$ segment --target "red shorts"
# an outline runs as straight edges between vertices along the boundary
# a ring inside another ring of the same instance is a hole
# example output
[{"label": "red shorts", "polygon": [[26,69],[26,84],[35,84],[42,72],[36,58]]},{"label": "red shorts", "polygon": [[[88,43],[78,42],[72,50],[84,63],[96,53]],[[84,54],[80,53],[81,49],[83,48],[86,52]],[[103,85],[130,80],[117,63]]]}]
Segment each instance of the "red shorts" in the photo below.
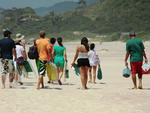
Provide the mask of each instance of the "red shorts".
[{"label": "red shorts", "polygon": [[142,73],[143,75],[142,70],[142,66],[143,62],[132,62],[130,63],[131,67],[131,70],[132,76],[136,76],[134,75],[138,74],[139,78],[142,78]]}]

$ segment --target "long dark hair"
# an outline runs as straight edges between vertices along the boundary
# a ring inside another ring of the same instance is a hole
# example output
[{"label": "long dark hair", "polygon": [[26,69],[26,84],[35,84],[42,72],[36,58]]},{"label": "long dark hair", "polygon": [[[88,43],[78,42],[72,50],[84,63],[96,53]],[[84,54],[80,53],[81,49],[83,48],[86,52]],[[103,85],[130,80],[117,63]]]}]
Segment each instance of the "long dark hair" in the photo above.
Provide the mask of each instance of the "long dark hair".
[{"label": "long dark hair", "polygon": [[89,51],[89,47],[88,40],[86,37],[83,37],[81,40],[81,45],[84,45],[87,51]]},{"label": "long dark hair", "polygon": [[14,44],[17,45],[21,45],[21,39],[20,41],[18,41]]},{"label": "long dark hair", "polygon": [[58,37],[57,40],[58,44],[61,46],[63,46],[62,41],[62,37]]}]

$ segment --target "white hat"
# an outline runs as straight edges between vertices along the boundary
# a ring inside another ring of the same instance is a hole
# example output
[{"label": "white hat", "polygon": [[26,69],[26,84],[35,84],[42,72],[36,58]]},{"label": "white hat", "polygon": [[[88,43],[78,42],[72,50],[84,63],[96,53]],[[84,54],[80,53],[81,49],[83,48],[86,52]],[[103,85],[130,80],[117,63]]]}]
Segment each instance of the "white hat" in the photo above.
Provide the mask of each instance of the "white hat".
[{"label": "white hat", "polygon": [[14,41],[18,41],[23,40],[25,36],[20,33],[17,33],[16,35],[16,39],[14,39]]}]

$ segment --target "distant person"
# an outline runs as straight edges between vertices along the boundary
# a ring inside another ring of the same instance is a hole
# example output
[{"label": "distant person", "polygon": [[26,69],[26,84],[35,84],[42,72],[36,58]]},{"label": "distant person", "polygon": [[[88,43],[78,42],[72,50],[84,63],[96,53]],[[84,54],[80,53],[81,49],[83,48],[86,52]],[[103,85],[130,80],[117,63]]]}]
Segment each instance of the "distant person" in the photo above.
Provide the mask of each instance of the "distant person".
[{"label": "distant person", "polygon": [[81,39],[81,45],[77,47],[75,57],[74,55],[74,59],[71,65],[73,66],[75,63],[77,59],[77,64],[79,68],[80,72],[82,87],[82,89],[87,89],[87,85],[88,75],[88,70],[90,66],[88,56],[89,48],[88,39],[85,37]]},{"label": "distant person", "polygon": [[25,49],[25,44],[22,43],[22,40],[24,40],[24,36],[20,34],[16,34],[16,40],[15,38],[16,46],[16,56],[17,54],[16,65],[17,70],[16,73],[16,82],[20,84],[21,85],[23,85],[23,83],[21,79],[21,76],[23,76],[23,73],[24,61],[28,60],[27,59],[27,57]]},{"label": "distant person", "polygon": [[136,74],[138,74],[139,81],[139,85],[138,88],[141,89],[143,88],[142,83],[142,72],[143,56],[145,59],[146,64],[148,61],[144,50],[145,48],[143,43],[141,39],[137,38],[136,39],[136,35],[135,32],[129,34],[130,39],[127,41],[126,45],[126,49],[127,53],[126,51],[125,61],[125,65],[128,66],[128,62],[127,62],[129,55],[130,57],[130,61],[132,76],[133,83],[134,85],[133,89],[137,89]]},{"label": "distant person", "polygon": [[58,39],[57,37],[58,46],[54,46],[53,57],[54,55],[54,64],[57,66],[58,80],[59,85],[62,85],[61,79],[63,75],[64,69],[64,65],[66,60],[67,62],[67,58],[66,49],[62,42],[63,41],[61,37],[59,37]]},{"label": "distant person", "polygon": [[11,34],[12,34],[9,29],[5,29],[3,33],[4,37],[4,38],[0,40],[1,57],[0,64],[1,62],[1,67],[2,83],[2,88],[5,88],[6,75],[9,73],[9,87],[12,88],[12,84],[14,77],[14,70],[13,59],[13,55],[15,60],[16,60],[16,52],[15,47],[16,49],[15,43],[11,38]]},{"label": "distant person", "polygon": [[[50,45],[49,43],[50,49],[51,54],[53,52],[53,48],[55,44],[56,40],[57,39],[53,37],[51,38],[50,39]],[[53,60],[53,56],[49,56],[49,61],[52,61]],[[50,77],[48,83],[52,83],[50,82],[54,83],[53,82],[51,79],[50,81]]]},{"label": "distant person", "polygon": [[96,44],[92,43],[90,45],[90,51],[88,53],[90,65],[89,72],[89,82],[91,83],[93,83],[91,82],[96,83],[95,80],[96,82],[96,76],[97,66],[98,66],[100,62],[97,54],[95,50],[95,45]]},{"label": "distant person", "polygon": [[38,51],[39,57],[38,71],[39,77],[38,78],[37,89],[40,89],[40,84],[42,89],[43,87],[44,89],[44,82],[43,77],[45,76],[46,70],[46,65],[48,61],[48,57],[50,53],[49,50],[49,43],[45,36],[46,36],[45,32],[43,31],[41,31],[40,34],[40,38],[37,39],[35,43]]}]

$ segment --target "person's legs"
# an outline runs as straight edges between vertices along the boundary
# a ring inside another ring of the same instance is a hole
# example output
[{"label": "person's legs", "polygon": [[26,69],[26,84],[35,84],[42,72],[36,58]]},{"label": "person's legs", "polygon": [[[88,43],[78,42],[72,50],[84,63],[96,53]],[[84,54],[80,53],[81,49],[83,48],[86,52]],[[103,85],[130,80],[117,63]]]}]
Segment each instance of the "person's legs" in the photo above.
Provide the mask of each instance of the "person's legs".
[{"label": "person's legs", "polygon": [[134,87],[131,89],[137,89],[136,77],[137,69],[137,63],[135,62],[131,62],[131,66],[132,78],[133,83]]},{"label": "person's legs", "polygon": [[40,85],[42,80],[40,79],[42,79],[42,75],[40,75],[38,76],[37,89],[40,89]]},{"label": "person's legs", "polygon": [[23,85],[22,79],[21,78],[23,75],[23,66],[22,65],[18,65],[18,74],[16,75],[18,79],[17,78],[17,82],[21,85]]},{"label": "person's legs", "polygon": [[131,89],[137,89],[136,76],[136,74],[132,74],[132,79],[134,87]]},{"label": "person's legs", "polygon": [[142,80],[142,78],[139,78],[139,84],[138,88],[141,89],[143,89]]},{"label": "person's legs", "polygon": [[39,60],[39,64],[38,71],[39,75],[37,85],[37,89],[40,89],[40,84],[42,87],[43,88],[44,88],[44,84],[43,77],[45,75],[46,69],[46,63],[48,62]]},{"label": "person's legs", "polygon": [[63,75],[64,68],[60,68],[59,71],[60,69],[59,75],[60,73],[60,79],[59,77],[60,81]]},{"label": "person's legs", "polygon": [[43,89],[44,87],[44,79],[42,75],[41,80],[41,85]]},{"label": "person's legs", "polygon": [[140,62],[138,64],[138,72],[139,84],[138,88],[141,89],[143,89],[142,80],[142,64],[144,63]]},{"label": "person's legs", "polygon": [[85,84],[85,79],[84,75],[85,71],[85,67],[80,67],[80,74],[82,87],[84,89],[86,89]]},{"label": "person's legs", "polygon": [[85,67],[84,70],[84,81],[85,89],[87,89],[87,85],[88,77],[88,71],[89,67]]},{"label": "person's legs", "polygon": [[93,83],[97,83],[95,82],[96,80],[96,74],[97,66],[93,66]]},{"label": "person's legs", "polygon": [[57,67],[57,71],[58,77],[57,75],[59,85],[62,85],[60,78],[60,69],[61,68]]},{"label": "person's legs", "polygon": [[92,80],[92,67],[90,67],[89,70],[89,81],[91,84]]},{"label": "person's legs", "polygon": [[2,78],[2,88],[6,88],[5,87],[6,75],[3,74],[1,80]]},{"label": "person's legs", "polygon": [[9,73],[9,87],[12,88],[12,83],[14,79],[14,73]]}]

